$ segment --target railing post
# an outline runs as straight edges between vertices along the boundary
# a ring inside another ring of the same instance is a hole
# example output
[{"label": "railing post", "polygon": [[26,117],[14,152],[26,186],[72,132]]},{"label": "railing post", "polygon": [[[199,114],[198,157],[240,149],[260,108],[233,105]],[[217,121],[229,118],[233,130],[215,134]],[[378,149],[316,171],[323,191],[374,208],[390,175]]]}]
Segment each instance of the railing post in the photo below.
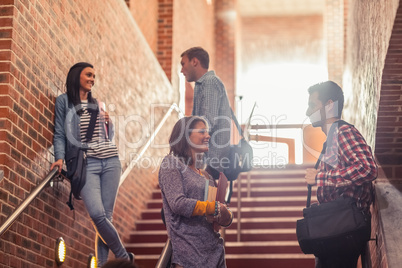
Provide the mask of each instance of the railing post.
[{"label": "railing post", "polygon": [[240,242],[241,238],[241,202],[241,176],[242,178],[241,174],[238,178],[237,185],[238,183],[237,196],[237,242]]},{"label": "railing post", "polygon": [[250,172],[247,172],[247,197],[250,198],[251,196],[251,176]]}]

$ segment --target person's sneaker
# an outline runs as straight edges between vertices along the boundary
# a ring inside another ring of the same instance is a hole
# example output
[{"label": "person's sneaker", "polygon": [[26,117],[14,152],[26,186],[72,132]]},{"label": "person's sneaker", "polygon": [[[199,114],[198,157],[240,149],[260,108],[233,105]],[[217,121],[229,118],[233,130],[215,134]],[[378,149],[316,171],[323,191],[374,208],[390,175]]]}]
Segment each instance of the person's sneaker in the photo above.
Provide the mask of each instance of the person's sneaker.
[{"label": "person's sneaker", "polygon": [[129,258],[132,264],[134,264],[135,259],[135,255],[133,253],[129,252],[128,251]]}]

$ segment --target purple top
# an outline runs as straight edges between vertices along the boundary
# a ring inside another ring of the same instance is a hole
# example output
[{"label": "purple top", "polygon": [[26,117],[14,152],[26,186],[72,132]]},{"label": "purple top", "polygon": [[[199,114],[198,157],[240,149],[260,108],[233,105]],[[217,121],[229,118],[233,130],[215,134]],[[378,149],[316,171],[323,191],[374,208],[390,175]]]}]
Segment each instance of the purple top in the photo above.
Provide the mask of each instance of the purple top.
[{"label": "purple top", "polygon": [[[169,155],[163,159],[159,172],[159,183],[162,194],[164,213],[168,235],[171,241],[173,250],[172,263],[180,265],[186,268],[211,268],[213,267],[222,268],[226,267],[223,240],[220,236],[219,232],[215,232],[212,224],[207,222],[205,216],[191,216],[196,204],[198,200],[204,201],[204,194],[206,181],[205,177],[199,174],[183,163],[176,157]],[[214,184],[213,178],[209,177],[210,185]]]}]

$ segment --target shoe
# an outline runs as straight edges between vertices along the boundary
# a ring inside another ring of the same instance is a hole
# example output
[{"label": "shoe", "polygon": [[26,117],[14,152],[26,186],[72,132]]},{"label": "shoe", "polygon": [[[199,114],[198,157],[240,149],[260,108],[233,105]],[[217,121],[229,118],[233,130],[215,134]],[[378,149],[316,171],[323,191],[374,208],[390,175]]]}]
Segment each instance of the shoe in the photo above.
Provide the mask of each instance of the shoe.
[{"label": "shoe", "polygon": [[134,264],[135,259],[135,255],[133,253],[129,252],[128,251],[129,258],[131,263]]}]

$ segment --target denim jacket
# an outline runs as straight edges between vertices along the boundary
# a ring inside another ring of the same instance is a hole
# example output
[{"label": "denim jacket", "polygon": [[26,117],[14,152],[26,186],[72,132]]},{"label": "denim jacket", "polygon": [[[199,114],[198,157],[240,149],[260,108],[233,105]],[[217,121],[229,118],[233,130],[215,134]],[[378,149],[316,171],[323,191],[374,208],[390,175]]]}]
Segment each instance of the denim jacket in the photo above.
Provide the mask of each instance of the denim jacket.
[{"label": "denim jacket", "polygon": [[[56,98],[55,109],[55,123],[54,142],[54,146],[55,160],[64,159],[66,162],[72,158],[77,156],[78,149],[82,147],[87,147],[86,144],[81,142],[80,131],[80,117],[77,113],[72,103],[69,103],[67,94],[65,93]],[[114,129],[113,124],[109,124],[109,139],[113,139],[114,133]]]}]

